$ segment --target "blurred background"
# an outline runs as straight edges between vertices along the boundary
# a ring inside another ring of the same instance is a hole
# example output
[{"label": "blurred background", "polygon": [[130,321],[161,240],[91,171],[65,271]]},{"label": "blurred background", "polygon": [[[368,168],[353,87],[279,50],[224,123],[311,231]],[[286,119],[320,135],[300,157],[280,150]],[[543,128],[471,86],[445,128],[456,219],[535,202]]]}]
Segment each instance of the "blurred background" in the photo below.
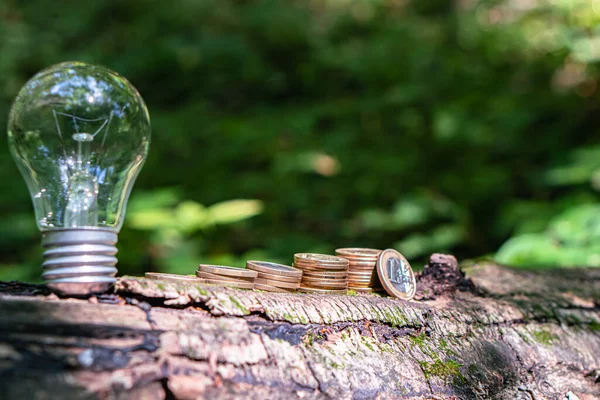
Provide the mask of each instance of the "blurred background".
[{"label": "blurred background", "polygon": [[[77,60],[105,65],[129,78],[146,100],[153,123],[153,141],[148,159],[133,190],[119,244],[120,274],[140,274],[149,270],[192,274],[199,261],[243,266],[249,258],[291,263],[293,252],[332,252],[336,247],[361,246],[399,249],[419,269],[432,252],[449,252],[464,260],[491,256],[503,263],[520,266],[600,266],[600,92],[600,0],[313,0],[309,1],[147,0],[67,2],[0,0],[0,126],[6,127],[9,108],[20,87],[39,70],[60,61]],[[0,142],[0,280],[40,280],[41,247],[29,195],[3,138]]]}]

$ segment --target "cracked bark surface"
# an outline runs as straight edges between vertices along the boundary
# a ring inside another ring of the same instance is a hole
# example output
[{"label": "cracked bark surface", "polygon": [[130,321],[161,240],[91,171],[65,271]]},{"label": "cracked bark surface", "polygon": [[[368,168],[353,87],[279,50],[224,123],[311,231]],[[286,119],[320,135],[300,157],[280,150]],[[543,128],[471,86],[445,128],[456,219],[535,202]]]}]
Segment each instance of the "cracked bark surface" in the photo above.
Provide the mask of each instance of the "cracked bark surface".
[{"label": "cracked bark surface", "polygon": [[[600,268],[534,272],[510,269],[487,263],[468,266],[466,270],[470,283],[452,288],[440,273],[423,274],[419,301],[406,302],[392,298],[367,295],[349,296],[265,293],[185,284],[167,284],[129,277],[120,278],[114,294],[86,299],[60,299],[41,286],[0,282],[0,399],[93,399],[300,398],[394,398],[529,399],[600,399]],[[428,287],[437,281],[437,288],[428,294]]]}]

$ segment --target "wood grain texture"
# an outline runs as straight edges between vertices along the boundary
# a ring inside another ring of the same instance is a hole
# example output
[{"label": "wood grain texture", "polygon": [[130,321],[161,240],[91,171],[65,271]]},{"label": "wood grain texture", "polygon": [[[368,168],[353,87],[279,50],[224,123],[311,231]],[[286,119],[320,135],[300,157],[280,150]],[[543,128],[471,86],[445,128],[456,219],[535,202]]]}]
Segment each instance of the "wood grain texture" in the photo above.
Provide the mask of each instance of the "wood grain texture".
[{"label": "wood grain texture", "polygon": [[310,398],[361,399],[373,398],[556,399],[600,399],[600,269],[579,269],[537,272],[513,270],[490,264],[475,264],[467,268],[468,285],[453,286],[435,273],[421,283],[426,292],[434,276],[439,288],[420,296],[429,300],[407,302],[373,295],[350,296],[266,293],[186,284],[171,284],[130,277],[119,278],[115,294],[85,299],[60,299],[40,286],[0,282],[0,398],[83,399]]}]

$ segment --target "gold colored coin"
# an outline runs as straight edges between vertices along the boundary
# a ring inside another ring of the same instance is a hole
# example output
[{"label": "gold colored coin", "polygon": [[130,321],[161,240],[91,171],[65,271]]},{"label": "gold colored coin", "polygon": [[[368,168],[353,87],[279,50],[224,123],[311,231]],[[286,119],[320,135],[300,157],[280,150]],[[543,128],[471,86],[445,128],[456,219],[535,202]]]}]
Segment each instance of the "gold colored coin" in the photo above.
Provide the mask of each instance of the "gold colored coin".
[{"label": "gold colored coin", "polygon": [[333,271],[316,271],[308,270],[303,273],[303,277],[323,278],[330,279],[345,279],[348,275],[349,274],[345,271],[341,271],[337,272]]},{"label": "gold colored coin", "polygon": [[372,278],[368,276],[363,277],[349,276],[347,277],[348,281],[358,281],[371,282],[371,280]]},{"label": "gold colored coin", "polygon": [[307,285],[302,287],[314,289],[329,290],[347,290],[347,286],[342,286],[324,285]]},{"label": "gold colored coin", "polygon": [[394,297],[406,300],[411,300],[416,291],[416,279],[411,267],[405,257],[395,250],[391,249],[387,249],[382,252],[379,257],[377,267],[378,276],[381,283],[388,294]]},{"label": "gold colored coin", "polygon": [[346,271],[348,267],[345,265],[333,265],[311,264],[307,264],[300,262],[294,262],[294,267],[295,267],[304,271],[313,271],[317,272],[322,271]]},{"label": "gold colored coin", "polygon": [[348,260],[344,258],[340,257],[322,254],[312,253],[298,253],[294,255],[294,260],[310,262],[311,263],[317,263],[321,265],[334,265],[332,266],[341,265],[348,265]]},{"label": "gold colored coin", "polygon": [[348,271],[348,276],[363,277],[370,277],[377,274],[377,272],[375,271]]},{"label": "gold colored coin", "polygon": [[301,275],[299,276],[288,276],[272,274],[258,272],[258,274],[257,278],[274,280],[283,282],[298,283],[301,281]]},{"label": "gold colored coin", "polygon": [[346,284],[348,283],[336,284],[328,284],[320,282],[302,282],[302,287],[318,288],[325,289],[346,289],[348,285]]},{"label": "gold colored coin", "polygon": [[349,260],[349,264],[352,265],[369,265],[374,264],[377,262],[377,258],[361,259],[346,258]]},{"label": "gold colored coin", "polygon": [[239,268],[227,266],[212,265],[206,264],[200,264],[198,270],[202,272],[206,272],[221,275],[236,277],[256,278],[257,274],[257,271],[248,270],[243,268]]},{"label": "gold colored coin", "polygon": [[238,282],[248,282],[252,283],[255,279],[256,278],[248,277],[236,277],[224,275],[220,275],[207,272],[200,271],[196,271],[196,276],[200,278],[207,279],[222,280]]},{"label": "gold colored coin", "polygon": [[266,279],[256,278],[255,283],[260,283],[258,284],[273,286],[281,288],[291,289],[295,289],[299,288],[300,284],[301,283],[295,283],[285,282],[273,280]]},{"label": "gold colored coin", "polygon": [[352,263],[352,261],[349,265],[349,269],[363,269],[365,270],[370,269],[374,269],[376,266],[377,262],[375,259],[374,261],[366,263]]},{"label": "gold colored coin", "polygon": [[305,279],[340,279],[344,280],[348,279],[348,274],[335,275],[330,272],[316,273],[313,272],[309,273],[308,272],[301,276]]},{"label": "gold colored coin", "polygon": [[341,248],[336,250],[336,255],[343,257],[360,258],[377,258],[382,251],[378,249],[364,248]]},{"label": "gold colored coin", "polygon": [[303,285],[305,283],[315,283],[330,284],[343,284],[347,283],[347,279],[329,279],[317,278],[303,277],[302,281]]},{"label": "gold colored coin", "polygon": [[188,275],[181,275],[175,274],[163,273],[145,272],[145,278],[151,280],[159,280],[167,282],[180,283],[193,283],[191,284],[200,283],[205,283],[205,280],[194,276]]},{"label": "gold colored coin", "polygon": [[350,279],[359,280],[371,280],[373,275],[371,274],[359,275],[353,274],[349,274],[348,277],[349,281]]},{"label": "gold colored coin", "polygon": [[260,261],[247,261],[246,265],[248,270],[252,270],[263,273],[293,277],[299,277],[302,275],[302,271],[296,268],[289,266],[270,262]]},{"label": "gold colored coin", "polygon": [[238,282],[223,280],[210,279],[206,279],[206,283],[212,285],[224,287],[236,288],[243,289],[253,289],[254,287],[254,283],[248,282]]},{"label": "gold colored coin", "polygon": [[286,293],[292,293],[296,291],[294,290],[290,290],[277,287],[273,286],[257,283],[253,286],[255,290],[261,290],[269,292]]}]

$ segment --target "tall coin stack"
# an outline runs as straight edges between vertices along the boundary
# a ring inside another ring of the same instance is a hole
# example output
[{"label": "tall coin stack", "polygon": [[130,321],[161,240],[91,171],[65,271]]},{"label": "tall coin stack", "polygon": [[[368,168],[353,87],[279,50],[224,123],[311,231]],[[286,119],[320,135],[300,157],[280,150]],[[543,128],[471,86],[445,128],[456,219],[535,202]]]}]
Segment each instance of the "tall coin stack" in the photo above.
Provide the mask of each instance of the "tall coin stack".
[{"label": "tall coin stack", "polygon": [[383,291],[384,289],[378,276],[377,268],[378,257],[382,251],[377,249],[361,248],[341,248],[336,250],[336,255],[344,258],[349,261],[348,274],[348,289],[358,292],[364,292]]},{"label": "tall coin stack", "polygon": [[339,257],[328,255],[309,253],[299,253],[294,255],[294,267],[303,271],[302,276],[301,285],[298,291],[306,293],[335,294],[345,294],[347,290],[348,280],[348,267],[349,263],[347,259]]}]

